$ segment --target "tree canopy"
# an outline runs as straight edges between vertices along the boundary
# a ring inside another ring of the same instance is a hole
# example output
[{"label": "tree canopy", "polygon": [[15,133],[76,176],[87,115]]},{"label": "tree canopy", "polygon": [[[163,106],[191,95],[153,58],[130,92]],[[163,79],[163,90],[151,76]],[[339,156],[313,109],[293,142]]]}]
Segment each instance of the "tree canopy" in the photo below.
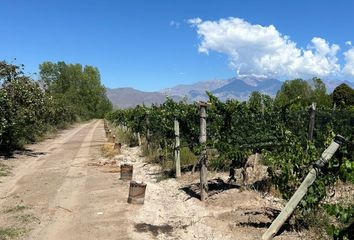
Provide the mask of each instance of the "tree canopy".
[{"label": "tree canopy", "polygon": [[79,119],[101,118],[106,113],[112,109],[112,106],[105,94],[105,88],[101,85],[100,76],[98,69],[91,66],[85,66],[84,68],[79,64],[66,64],[60,61],[56,64],[48,62],[41,64],[40,69],[40,81],[35,81],[23,73],[23,66],[18,66],[1,61],[0,64],[0,152],[10,152],[14,149],[22,147],[26,143],[35,141],[47,132],[50,128],[59,128],[71,123]]},{"label": "tree canopy", "polygon": [[40,77],[47,92],[57,99],[58,99],[73,110],[78,116],[84,119],[97,118],[101,118],[104,114],[112,109],[112,105],[105,95],[105,88],[101,84],[100,74],[97,68],[90,66],[83,66],[79,64],[67,64],[63,62],[54,63],[50,62],[45,62],[40,65]]},{"label": "tree canopy", "polygon": [[350,88],[347,84],[343,83],[334,89],[332,96],[333,97],[333,101],[336,105],[336,106],[344,108],[346,107],[350,107],[354,106],[354,89]]},{"label": "tree canopy", "polygon": [[278,92],[275,99],[275,104],[278,106],[289,106],[293,109],[300,109],[309,106],[312,102],[316,102],[319,106],[324,107],[331,107],[331,97],[327,94],[327,90],[325,85],[321,79],[317,78],[314,78],[310,81],[300,79],[290,80],[284,82],[281,88]]}]

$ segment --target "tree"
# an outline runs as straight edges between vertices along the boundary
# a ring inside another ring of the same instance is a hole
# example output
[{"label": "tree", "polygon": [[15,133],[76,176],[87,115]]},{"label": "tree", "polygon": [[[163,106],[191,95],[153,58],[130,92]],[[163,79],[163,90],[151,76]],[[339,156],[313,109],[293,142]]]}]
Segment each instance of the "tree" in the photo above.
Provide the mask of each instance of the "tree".
[{"label": "tree", "polygon": [[62,127],[69,123],[74,122],[78,117],[86,119],[103,117],[106,113],[112,109],[112,105],[105,95],[105,88],[101,85],[100,76],[98,69],[90,66],[83,67],[79,64],[70,64],[68,65],[63,62],[54,63],[46,62],[40,65],[41,75],[41,82],[34,81],[29,77],[23,74],[23,65],[18,66],[1,61],[0,64],[0,152],[5,153],[11,153],[12,150],[20,148],[26,143],[35,141],[41,136],[50,128]]},{"label": "tree", "polygon": [[1,62],[0,67],[1,76],[0,101],[1,110],[0,115],[0,151],[11,151],[11,149],[20,147],[25,143],[35,141],[37,136],[41,135],[45,130],[46,119],[42,117],[46,114],[46,98],[44,93],[37,82],[33,81],[22,73],[21,67]]},{"label": "tree", "polygon": [[335,88],[332,94],[333,101],[336,106],[343,108],[354,106],[354,90],[347,85],[348,84],[343,83]]},{"label": "tree", "polygon": [[53,63],[49,62],[45,62],[40,65],[40,76],[46,91],[57,101],[68,107],[72,113],[83,119],[98,118],[103,117],[106,113],[112,109],[112,105],[105,95],[105,88],[101,84],[100,74],[97,68],[90,66],[83,66],[79,64],[67,64],[64,62]]},{"label": "tree", "polygon": [[326,86],[320,78],[313,78],[312,80],[313,86],[312,101],[318,103],[316,104],[320,107],[331,107],[332,103],[331,97],[330,96],[327,92]]},{"label": "tree", "polygon": [[250,109],[256,112],[261,112],[263,113],[268,109],[272,108],[273,104],[273,99],[269,96],[265,94],[263,94],[257,91],[253,92],[252,92],[248,101],[248,105]]},{"label": "tree", "polygon": [[275,104],[280,107],[289,106],[295,109],[297,109],[302,108],[311,104],[312,96],[312,90],[310,85],[307,81],[300,79],[297,79],[293,80],[288,80],[284,82],[281,88],[278,92],[275,99]]},{"label": "tree", "polygon": [[326,86],[320,78],[315,77],[309,81],[307,81],[300,79],[290,80],[284,82],[281,88],[278,92],[275,99],[275,104],[279,107],[285,107],[290,108],[293,110],[297,109],[298,110],[306,108],[313,102],[316,102],[318,107],[322,108],[331,107],[331,98],[327,93]]}]

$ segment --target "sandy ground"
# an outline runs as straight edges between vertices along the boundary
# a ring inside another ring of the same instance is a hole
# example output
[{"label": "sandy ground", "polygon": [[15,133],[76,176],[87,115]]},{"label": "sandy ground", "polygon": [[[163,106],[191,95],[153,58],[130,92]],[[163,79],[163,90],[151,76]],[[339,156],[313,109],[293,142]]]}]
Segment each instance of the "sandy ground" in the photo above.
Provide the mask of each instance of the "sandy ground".
[{"label": "sandy ground", "polygon": [[[147,164],[144,158],[139,156],[139,147],[129,148],[125,146],[122,150],[122,154],[115,157],[117,164],[125,163],[134,164],[134,170],[133,179],[147,183],[145,201],[144,205],[138,206],[129,206],[129,229],[131,239],[208,239],[212,240],[223,239],[260,239],[263,233],[271,223],[272,215],[272,210],[280,210],[283,206],[283,201],[271,196],[267,196],[256,191],[244,190],[237,188],[225,190],[208,198],[206,202],[202,202],[195,196],[189,192],[191,186],[196,186],[199,181],[199,173],[193,174],[189,173],[185,174],[179,179],[170,179],[158,181],[159,166]],[[281,234],[274,239],[306,239],[305,233],[287,232]],[[228,176],[224,173],[218,173],[214,172],[209,174],[209,179],[215,179],[220,178],[226,181]]]},{"label": "sandy ground", "polygon": [[[5,161],[13,167],[11,176],[0,178],[0,229],[12,228],[17,230],[17,238],[24,239],[62,240],[77,239],[187,239],[259,239],[271,222],[273,212],[283,206],[282,200],[253,191],[237,188],[229,189],[209,197],[207,201],[201,202],[193,194],[190,187],[198,183],[198,174],[184,174],[182,178],[157,181],[160,167],[146,163],[144,158],[140,156],[139,147],[129,148],[123,145],[122,152],[111,159],[102,158],[100,148],[106,142],[102,121],[97,120],[64,131],[55,138],[28,147],[31,151],[15,155],[13,159]],[[144,205],[127,204],[129,182],[120,180],[119,166],[123,163],[134,163],[133,179],[147,182],[146,196]],[[277,239],[309,239],[305,233],[288,232],[284,231]],[[220,178],[226,180],[227,176],[223,173],[209,173],[209,179]]]}]

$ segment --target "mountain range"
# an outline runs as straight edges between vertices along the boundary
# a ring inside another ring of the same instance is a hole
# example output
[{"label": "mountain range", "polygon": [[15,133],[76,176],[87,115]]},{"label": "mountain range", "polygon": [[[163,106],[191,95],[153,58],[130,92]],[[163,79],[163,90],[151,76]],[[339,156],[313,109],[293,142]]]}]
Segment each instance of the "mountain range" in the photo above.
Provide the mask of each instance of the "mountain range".
[{"label": "mountain range", "polygon": [[[190,102],[198,101],[207,99],[206,92],[207,91],[211,92],[221,100],[223,101],[230,99],[247,100],[249,96],[254,90],[274,97],[284,82],[276,79],[260,77],[239,77],[237,78],[232,78],[225,80],[217,80],[201,81],[193,84],[185,85],[178,85],[174,87],[165,89],[155,92],[146,92],[137,90],[133,88],[121,88],[111,89],[107,88],[107,96],[111,101],[115,107],[122,108],[126,108],[133,107],[139,104],[151,105],[152,104],[160,104],[164,102],[167,96],[177,101],[185,98]],[[324,80],[328,92],[332,92],[334,88],[342,83],[345,83],[354,89],[354,83],[349,81],[329,80]]]}]

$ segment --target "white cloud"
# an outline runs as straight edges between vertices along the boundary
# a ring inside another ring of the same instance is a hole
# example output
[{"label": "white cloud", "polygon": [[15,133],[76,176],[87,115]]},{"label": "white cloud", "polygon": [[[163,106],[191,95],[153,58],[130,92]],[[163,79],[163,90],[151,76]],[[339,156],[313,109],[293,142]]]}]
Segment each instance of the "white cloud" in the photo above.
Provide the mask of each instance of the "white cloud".
[{"label": "white cloud", "polygon": [[187,22],[192,25],[197,25],[203,22],[202,21],[200,18],[195,18],[193,19],[189,19]]},{"label": "white cloud", "polygon": [[344,43],[348,46],[351,46],[352,44],[352,42],[351,41],[347,41]]},{"label": "white cloud", "polygon": [[177,28],[181,27],[180,26],[180,22],[173,20],[170,21],[170,26]]},{"label": "white cloud", "polygon": [[345,62],[346,62],[343,68],[343,74],[350,77],[354,77],[354,48],[352,48],[345,52],[344,51]]},{"label": "white cloud", "polygon": [[340,48],[335,44],[330,44],[325,40],[318,37],[314,37],[308,46],[304,49],[297,47],[295,42],[291,40],[288,36],[281,34],[273,25],[265,26],[251,24],[243,19],[237,18],[220,19],[219,21],[203,21],[199,18],[188,20],[188,23],[197,28],[197,32],[200,37],[201,41],[198,48],[199,52],[208,54],[211,50],[225,54],[229,57],[230,65],[236,70],[239,75],[263,75],[281,78],[294,78],[299,77],[306,78],[315,76],[324,77],[337,75],[341,70],[336,56]]}]

